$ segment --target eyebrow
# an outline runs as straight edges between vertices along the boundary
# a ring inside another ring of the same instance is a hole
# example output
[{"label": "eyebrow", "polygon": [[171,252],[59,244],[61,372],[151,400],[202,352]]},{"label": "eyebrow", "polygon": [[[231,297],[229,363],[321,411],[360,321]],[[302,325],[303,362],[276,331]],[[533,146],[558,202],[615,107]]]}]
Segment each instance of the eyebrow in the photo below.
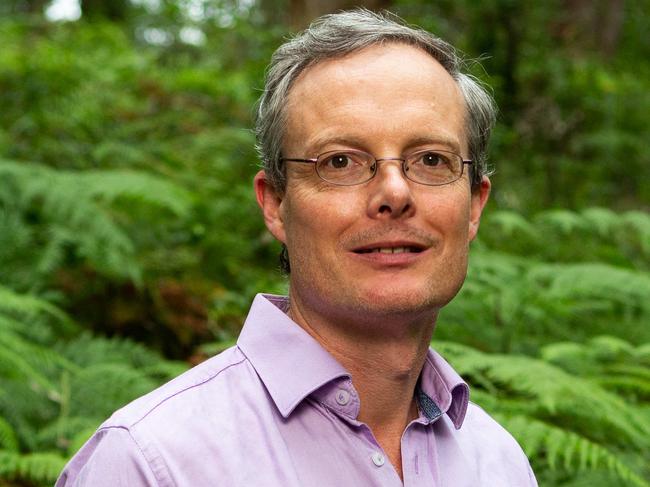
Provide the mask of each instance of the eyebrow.
[{"label": "eyebrow", "polygon": [[318,152],[322,151],[322,148],[328,145],[334,145],[334,144],[351,147],[362,148],[366,145],[362,138],[352,135],[344,135],[327,136],[317,138],[312,142],[308,144],[307,149],[308,152]]},{"label": "eyebrow", "polygon": [[461,142],[456,138],[443,133],[439,133],[437,134],[427,134],[417,135],[409,140],[405,148],[412,148],[427,145],[442,145],[456,153],[460,154],[461,150]]},{"label": "eyebrow", "polygon": [[[321,153],[323,148],[328,145],[339,145],[367,150],[367,142],[364,137],[353,135],[339,135],[329,136],[325,135],[308,144],[307,149],[308,153]],[[459,139],[441,133],[437,134],[417,134],[408,138],[403,153],[415,147],[427,145],[442,145],[446,146],[453,151],[459,153],[461,149]]]}]

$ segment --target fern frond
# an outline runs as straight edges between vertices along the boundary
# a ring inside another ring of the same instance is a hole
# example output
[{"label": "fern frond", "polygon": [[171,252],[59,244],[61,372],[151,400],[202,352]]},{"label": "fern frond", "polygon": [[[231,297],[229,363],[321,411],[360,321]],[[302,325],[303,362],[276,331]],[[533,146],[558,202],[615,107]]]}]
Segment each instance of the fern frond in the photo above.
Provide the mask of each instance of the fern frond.
[{"label": "fern frond", "polygon": [[[190,193],[173,183],[149,173],[112,169],[79,171],[59,170],[33,163],[0,160],[0,175],[3,179],[11,178],[22,194],[22,200],[24,207],[36,200],[42,200],[48,206],[52,205],[59,210],[69,211],[73,208],[70,204],[75,198],[78,202],[83,199],[113,203],[121,199],[140,201],[150,206],[157,206],[180,216],[187,215],[191,207],[193,198]],[[67,192],[67,198],[62,194]]]},{"label": "fern frond", "polygon": [[650,314],[650,277],[645,273],[604,264],[588,263],[571,265],[563,264],[542,266],[532,270],[532,277],[548,288],[549,297],[553,297],[557,299],[576,298],[596,298],[620,304]]},{"label": "fern frond", "polygon": [[25,361],[35,368],[42,371],[46,371],[54,369],[71,370],[76,370],[79,368],[74,363],[50,348],[29,342],[18,336],[0,331],[0,349],[4,348],[24,358]]},{"label": "fern frond", "polygon": [[64,249],[71,247],[80,259],[88,261],[97,270],[109,276],[141,282],[141,270],[136,258],[134,243],[118,220],[115,211],[121,201],[150,210],[156,208],[183,217],[188,215],[193,203],[191,194],[177,185],[150,174],[129,171],[95,170],[80,172],[57,170],[35,164],[0,160],[0,178],[11,183],[17,194],[12,200],[24,213],[31,212],[39,216],[40,232],[51,238],[41,237],[40,246],[45,247],[37,267],[42,272],[51,271],[63,263]]},{"label": "fern frond", "polygon": [[28,286],[31,278],[31,264],[38,251],[29,245],[33,238],[33,231],[23,220],[20,211],[4,202],[0,195],[0,281],[11,288],[24,286]]},{"label": "fern frond", "polygon": [[650,367],[642,363],[637,364],[633,363],[616,363],[614,364],[608,364],[603,367],[603,371],[608,374],[633,377],[650,382]]},{"label": "fern frond", "polygon": [[168,361],[163,361],[157,353],[139,343],[127,339],[98,337],[83,333],[74,339],[57,345],[55,349],[70,361],[82,367],[93,365],[116,363],[140,369],[152,367],[153,368],[160,367],[157,371],[162,372],[165,367],[170,367],[170,378],[176,376],[179,371],[184,371],[188,368],[186,364],[178,364]]},{"label": "fern frond", "polygon": [[10,423],[5,420],[4,418],[0,417],[0,450],[4,449],[5,450],[15,452],[19,451],[19,446],[17,437],[16,433]]},{"label": "fern frond", "polygon": [[533,418],[526,416],[511,416],[495,414],[495,418],[518,440],[528,457],[539,461],[543,458],[552,470],[563,469],[570,472],[605,469],[626,483],[638,487],[650,487],[650,483],[645,480],[626,463],[622,456],[584,437]]},{"label": "fern frond", "polygon": [[583,230],[588,227],[588,226],[584,219],[579,215],[571,211],[562,209],[555,209],[543,211],[535,215],[534,221],[548,227],[552,230],[557,231],[561,234],[566,235],[578,231]]},{"label": "fern frond", "polygon": [[72,450],[72,444],[80,441],[80,433],[87,434],[86,441],[103,421],[105,417],[90,417],[74,416],[72,417],[60,417],[40,428],[36,435],[36,444],[44,446],[55,446],[60,449],[72,453],[77,452]]},{"label": "fern frond", "polygon": [[161,382],[166,382],[187,371],[188,366],[185,362],[163,361],[159,361],[150,365],[142,366],[141,369],[142,373]]},{"label": "fern frond", "polygon": [[513,211],[501,210],[492,213],[489,217],[489,223],[498,228],[499,233],[504,237],[513,237],[534,240],[539,236],[539,233],[535,226],[531,223],[519,213]]},{"label": "fern frond", "polygon": [[38,385],[35,389],[30,383],[23,380],[17,381],[8,380],[0,375],[0,414],[13,428],[21,451],[34,451],[38,449],[37,429],[56,417],[58,408],[57,404],[49,400],[44,389]]},{"label": "fern frond", "polygon": [[589,340],[588,344],[588,348],[597,360],[604,362],[611,362],[629,359],[634,355],[635,350],[633,345],[621,338],[608,335],[600,335]]},{"label": "fern frond", "polygon": [[4,378],[9,378],[15,380],[25,381],[33,387],[41,388],[52,393],[56,392],[56,387],[44,373],[36,368],[28,359],[20,353],[13,350],[2,347],[0,349],[0,375]]},{"label": "fern frond", "polygon": [[519,411],[540,418],[552,418],[575,429],[578,433],[596,441],[607,439],[623,446],[632,444],[639,448],[650,448],[650,421],[619,397],[601,388],[592,381],[572,376],[558,368],[542,361],[524,356],[485,354],[465,346],[449,342],[435,342],[435,348],[440,350],[461,374],[473,382],[473,376],[481,376],[483,381],[488,380],[494,389],[499,391],[499,399],[510,399],[519,404]]},{"label": "fern frond", "polygon": [[627,397],[636,399],[650,397],[650,369],[639,352],[640,347],[636,348],[626,341],[617,337],[605,336],[596,336],[585,344],[571,343],[561,343],[548,345],[542,348],[541,355],[543,359],[573,373],[586,377],[590,377],[605,389],[613,390]]},{"label": "fern frond", "polygon": [[589,227],[595,230],[596,234],[603,238],[608,238],[612,236],[619,227],[621,220],[619,215],[615,212],[607,208],[597,207],[586,208],[580,213]]},{"label": "fern frond", "polygon": [[628,376],[612,375],[600,375],[594,378],[595,382],[605,389],[616,391],[621,394],[637,398],[650,399],[650,380],[637,378]]},{"label": "fern frond", "polygon": [[91,417],[105,417],[134,399],[147,393],[154,389],[159,384],[139,370],[123,364],[115,363],[106,363],[104,364],[91,365],[71,377],[71,385],[70,412],[71,416]]},{"label": "fern frond", "polygon": [[69,178],[71,185],[80,183],[84,185],[84,192],[90,198],[110,204],[120,200],[129,200],[142,202],[148,206],[155,206],[170,211],[175,215],[180,217],[187,216],[193,202],[192,194],[171,182],[147,173],[122,170],[87,170],[80,173],[64,173],[65,177]]},{"label": "fern frond", "polygon": [[647,257],[650,256],[650,215],[641,211],[631,211],[620,214],[603,207],[591,207],[578,212],[557,209],[542,211],[529,219],[512,212],[498,212],[486,216],[486,222],[479,236],[480,248],[486,250],[498,250],[554,262],[603,262],[628,268],[649,270]]},{"label": "fern frond", "polygon": [[622,221],[623,224],[626,229],[630,230],[638,236],[638,241],[644,254],[650,255],[650,215],[647,213],[639,211],[630,211],[623,214]]},{"label": "fern frond", "polygon": [[0,478],[18,481],[25,481],[44,486],[53,484],[66,463],[66,459],[56,453],[50,453],[46,452],[40,453],[22,454],[0,450]]},{"label": "fern frond", "polygon": [[646,344],[641,345],[637,348],[636,352],[636,356],[645,363],[650,366],[650,343],[646,343]]},{"label": "fern frond", "polygon": [[0,284],[0,314],[4,313],[22,319],[28,320],[35,315],[43,315],[52,321],[52,323],[58,326],[61,332],[66,333],[77,329],[73,322],[62,310],[43,299],[27,294],[20,294]]}]

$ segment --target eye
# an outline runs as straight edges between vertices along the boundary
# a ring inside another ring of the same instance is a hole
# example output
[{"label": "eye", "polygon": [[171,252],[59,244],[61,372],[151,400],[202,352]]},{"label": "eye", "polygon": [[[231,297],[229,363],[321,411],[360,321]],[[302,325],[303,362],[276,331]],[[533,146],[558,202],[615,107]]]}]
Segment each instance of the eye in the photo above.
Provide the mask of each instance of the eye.
[{"label": "eye", "polygon": [[419,160],[423,165],[431,167],[435,167],[443,165],[449,165],[449,158],[442,154],[437,152],[425,152],[419,156]]},{"label": "eye", "polygon": [[338,152],[325,155],[319,164],[323,169],[332,170],[337,170],[352,169],[356,167],[364,165],[363,158],[359,155],[354,153]]},{"label": "eye", "polygon": [[349,156],[345,154],[335,154],[326,159],[326,164],[332,168],[337,169],[342,169],[348,167],[352,162]]}]

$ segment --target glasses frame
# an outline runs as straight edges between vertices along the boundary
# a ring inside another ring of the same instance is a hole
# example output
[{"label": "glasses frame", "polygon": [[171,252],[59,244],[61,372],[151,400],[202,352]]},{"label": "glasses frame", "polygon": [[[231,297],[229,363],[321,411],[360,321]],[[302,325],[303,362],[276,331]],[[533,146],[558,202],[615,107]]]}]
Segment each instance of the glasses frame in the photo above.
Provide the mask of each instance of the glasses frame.
[{"label": "glasses frame", "polygon": [[[353,149],[331,150],[320,154],[315,158],[280,158],[280,162],[287,162],[310,163],[314,164],[315,170],[320,179],[330,184],[338,186],[353,186],[363,184],[373,179],[378,172],[379,162],[388,161],[401,161],[401,165],[402,173],[407,180],[420,184],[428,186],[442,186],[453,183],[459,180],[463,177],[465,165],[472,165],[475,161],[466,159],[460,155],[452,151],[435,149],[425,149],[411,153],[406,157],[377,158],[365,151]],[[457,178],[447,182],[441,183],[426,183],[412,179],[408,174],[406,166],[406,162],[408,158],[414,155],[427,152],[439,152],[445,154],[450,154],[462,161],[460,173]],[[318,170],[318,161],[328,154],[346,153],[361,154],[369,156],[374,161],[372,174],[366,179],[362,181],[348,184],[344,184],[337,182],[333,182],[323,177]]]}]

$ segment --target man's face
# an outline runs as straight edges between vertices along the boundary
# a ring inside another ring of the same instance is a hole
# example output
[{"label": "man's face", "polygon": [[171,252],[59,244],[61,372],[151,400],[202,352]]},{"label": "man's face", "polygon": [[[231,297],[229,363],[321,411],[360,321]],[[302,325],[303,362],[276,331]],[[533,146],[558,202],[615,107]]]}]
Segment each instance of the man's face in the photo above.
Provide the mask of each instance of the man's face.
[{"label": "man's face", "polygon": [[[489,181],[485,178],[479,190],[471,193],[466,167],[463,178],[451,184],[435,187],[418,184],[404,178],[399,161],[381,161],[375,178],[358,186],[334,186],[320,179],[312,164],[287,162],[287,187],[284,194],[276,195],[259,174],[256,188],[269,230],[288,247],[291,267],[290,283],[291,297],[312,313],[329,319],[350,320],[407,313],[432,312],[446,304],[458,291],[466,275],[468,244],[475,236],[481,211],[489,193]],[[282,153],[286,158],[313,158],[327,151],[343,149],[363,150],[378,158],[398,157],[420,149],[434,148],[452,151],[468,158],[464,124],[464,103],[455,82],[439,63],[421,50],[400,43],[368,48],[343,58],[321,62],[302,73],[291,89],[288,108],[288,125]]]}]

